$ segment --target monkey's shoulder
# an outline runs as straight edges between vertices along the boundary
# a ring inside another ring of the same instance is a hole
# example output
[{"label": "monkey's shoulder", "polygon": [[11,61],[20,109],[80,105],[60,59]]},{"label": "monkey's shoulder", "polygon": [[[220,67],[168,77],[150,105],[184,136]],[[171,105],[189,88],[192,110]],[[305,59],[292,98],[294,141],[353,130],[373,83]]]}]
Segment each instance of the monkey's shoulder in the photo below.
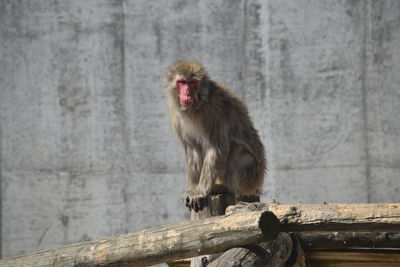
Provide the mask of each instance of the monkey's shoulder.
[{"label": "monkey's shoulder", "polygon": [[[214,83],[211,88],[210,93],[210,101],[214,102],[211,106],[218,110],[216,111],[221,111],[227,115],[243,117],[241,116],[248,117],[248,110],[246,105],[237,95],[233,90],[219,83],[215,82]],[[227,119],[226,117],[222,119]]]}]

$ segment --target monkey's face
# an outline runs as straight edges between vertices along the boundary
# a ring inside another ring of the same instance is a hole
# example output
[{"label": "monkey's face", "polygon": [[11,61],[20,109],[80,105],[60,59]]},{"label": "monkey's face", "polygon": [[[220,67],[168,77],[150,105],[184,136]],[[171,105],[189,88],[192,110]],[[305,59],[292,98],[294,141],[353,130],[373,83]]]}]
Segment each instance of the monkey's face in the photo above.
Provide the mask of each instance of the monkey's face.
[{"label": "monkey's face", "polygon": [[197,89],[199,85],[199,81],[195,79],[188,79],[184,77],[180,76],[177,76],[175,80],[178,98],[180,106],[185,109],[189,109],[193,107],[195,104],[197,100]]},{"label": "monkey's face", "polygon": [[168,104],[171,108],[178,108],[178,110],[183,111],[198,112],[201,108],[208,100],[210,88],[209,83],[210,81],[205,70],[201,64],[193,61],[178,61],[178,62],[169,67],[165,75],[165,82],[164,86],[167,90]]}]

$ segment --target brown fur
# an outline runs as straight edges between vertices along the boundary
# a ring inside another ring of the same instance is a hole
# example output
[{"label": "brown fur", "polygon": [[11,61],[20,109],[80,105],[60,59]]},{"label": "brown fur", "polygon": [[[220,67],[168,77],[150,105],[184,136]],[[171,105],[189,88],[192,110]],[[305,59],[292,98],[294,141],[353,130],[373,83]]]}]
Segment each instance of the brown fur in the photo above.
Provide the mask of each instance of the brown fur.
[{"label": "brown fur", "polygon": [[[265,152],[259,136],[250,119],[246,105],[229,89],[211,80],[203,67],[198,62],[180,61],[167,69],[165,86],[172,126],[176,134],[181,141],[185,150],[188,176],[188,184],[185,196],[186,205],[196,211],[200,210],[204,207],[207,195],[222,188],[233,194],[250,195],[259,193],[262,186],[266,167]],[[177,76],[183,77],[187,79],[197,79],[199,83],[195,91],[195,102],[192,108],[185,108],[180,106],[175,83]]]}]

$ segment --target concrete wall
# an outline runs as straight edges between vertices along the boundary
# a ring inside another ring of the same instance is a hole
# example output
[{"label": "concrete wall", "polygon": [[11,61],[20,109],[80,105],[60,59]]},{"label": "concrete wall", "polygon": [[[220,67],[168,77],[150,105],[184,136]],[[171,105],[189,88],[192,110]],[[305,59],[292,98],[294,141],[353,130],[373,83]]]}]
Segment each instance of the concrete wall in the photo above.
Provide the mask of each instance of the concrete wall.
[{"label": "concrete wall", "polygon": [[92,240],[189,218],[180,198],[185,180],[182,149],[170,130],[164,97],[160,87],[163,69],[178,59],[194,59],[203,62],[212,77],[233,88],[248,104],[254,122],[268,151],[269,171],[262,198],[264,202],[273,199],[283,202],[400,202],[400,75],[400,1],[377,1],[261,0],[185,1],[108,0],[72,1],[29,0],[13,1],[1,0],[0,5],[0,70],[1,228],[2,256],[7,257],[80,241]]}]

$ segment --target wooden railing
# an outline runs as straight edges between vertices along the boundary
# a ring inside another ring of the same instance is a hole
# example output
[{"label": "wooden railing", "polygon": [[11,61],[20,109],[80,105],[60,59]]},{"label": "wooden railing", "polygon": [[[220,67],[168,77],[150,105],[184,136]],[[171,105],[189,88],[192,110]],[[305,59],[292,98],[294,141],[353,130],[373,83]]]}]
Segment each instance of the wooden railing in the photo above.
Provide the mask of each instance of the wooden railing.
[{"label": "wooden railing", "polygon": [[[298,232],[306,239],[319,239],[305,232],[362,232],[359,236],[374,232],[400,232],[400,204],[282,204],[273,202],[262,204],[258,203],[246,204],[240,204],[227,208],[227,215],[213,217],[201,220],[170,224],[137,232],[125,234],[96,241],[70,245],[26,255],[0,260],[0,266],[66,266],[118,266],[122,265],[133,266],[144,266],[207,254],[219,253],[231,248],[250,245],[273,239],[281,232]],[[348,235],[342,235],[342,240],[349,239]],[[357,243],[356,237],[351,241]],[[329,238],[327,233],[324,238]],[[379,239],[377,234],[375,239]]]}]

